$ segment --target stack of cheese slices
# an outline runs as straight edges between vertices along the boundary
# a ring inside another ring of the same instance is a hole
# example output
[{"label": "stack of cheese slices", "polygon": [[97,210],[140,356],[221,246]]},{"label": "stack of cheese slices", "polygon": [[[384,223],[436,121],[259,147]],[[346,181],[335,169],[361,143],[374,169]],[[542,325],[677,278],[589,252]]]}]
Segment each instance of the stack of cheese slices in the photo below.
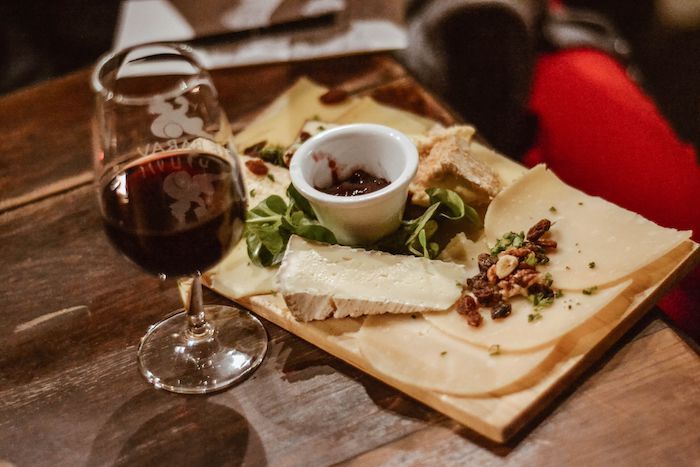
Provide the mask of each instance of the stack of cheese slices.
[{"label": "stack of cheese slices", "polygon": [[[502,189],[488,200],[483,229],[474,241],[459,233],[446,248],[438,261],[334,245],[319,244],[292,236],[280,268],[260,268],[251,264],[243,241],[219,266],[205,275],[212,288],[234,299],[267,294],[280,294],[287,308],[269,308],[297,326],[317,326],[316,320],[353,322],[344,335],[363,362],[388,381],[462,398],[515,391],[558,358],[557,346],[593,321],[618,318],[636,295],[649,285],[645,278],[655,262],[689,238],[690,233],[660,227],[636,214],[568,186],[542,165],[528,171],[469,139],[468,152],[495,173]],[[540,266],[564,294],[541,312],[541,319],[529,320],[533,305],[522,296],[512,299],[512,316],[499,320],[485,319],[480,327],[471,327],[454,306],[461,294],[463,281],[478,272],[476,257],[493,246],[503,233],[525,231],[542,217],[553,221],[552,236],[559,243],[548,264]],[[378,104],[368,98],[353,98],[334,106],[323,105],[318,99],[326,90],[303,78],[235,138],[240,151],[259,142],[293,148],[300,131],[321,131],[319,121],[341,124],[359,121],[386,124],[412,135],[428,135],[435,122]],[[267,164],[272,177],[255,175],[243,167],[251,207],[273,193],[283,196],[290,179],[285,168]]]}]

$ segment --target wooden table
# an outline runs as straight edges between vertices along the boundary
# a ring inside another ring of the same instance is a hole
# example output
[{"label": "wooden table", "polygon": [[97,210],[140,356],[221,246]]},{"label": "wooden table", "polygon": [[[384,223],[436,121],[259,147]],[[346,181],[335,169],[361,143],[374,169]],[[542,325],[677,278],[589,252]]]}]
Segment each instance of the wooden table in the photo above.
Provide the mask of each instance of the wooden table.
[{"label": "wooden table", "polygon": [[[700,461],[700,360],[697,351],[670,328],[655,309],[568,391],[550,402],[549,408],[507,445],[496,445],[268,322],[270,345],[266,360],[252,378],[229,390],[209,396],[182,396],[155,390],[142,379],[136,367],[136,346],[147,327],[181,304],[175,285],[149,276],[123,259],[108,243],[102,231],[91,183],[90,126],[92,103],[87,70],[0,98],[0,247],[4,276],[0,286],[0,322],[0,465],[123,465],[160,464],[212,465],[425,464],[629,464],[689,465]],[[374,97],[449,123],[454,120],[388,56],[366,56],[317,62],[254,67],[213,73],[222,101],[236,129],[240,128],[296,78],[305,74],[324,84],[358,86],[370,82],[388,83],[373,92]],[[227,302],[222,298],[207,292],[208,302]]]}]

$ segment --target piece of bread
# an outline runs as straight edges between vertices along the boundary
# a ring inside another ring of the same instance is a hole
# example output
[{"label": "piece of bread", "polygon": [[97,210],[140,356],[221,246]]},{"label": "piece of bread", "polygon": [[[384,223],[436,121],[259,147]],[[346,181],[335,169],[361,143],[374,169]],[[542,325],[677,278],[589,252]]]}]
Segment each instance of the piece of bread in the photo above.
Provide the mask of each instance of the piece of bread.
[{"label": "piece of bread", "polygon": [[467,126],[455,126],[448,128],[438,127],[425,136],[421,136],[414,139],[419,152],[419,167],[417,173],[409,187],[412,197],[412,203],[427,206],[430,201],[425,190],[432,187],[445,188],[452,190],[458,193],[466,203],[474,205],[487,204],[502,188],[501,180],[494,170],[487,165],[471,156],[470,151],[471,139],[474,133],[474,128]]}]

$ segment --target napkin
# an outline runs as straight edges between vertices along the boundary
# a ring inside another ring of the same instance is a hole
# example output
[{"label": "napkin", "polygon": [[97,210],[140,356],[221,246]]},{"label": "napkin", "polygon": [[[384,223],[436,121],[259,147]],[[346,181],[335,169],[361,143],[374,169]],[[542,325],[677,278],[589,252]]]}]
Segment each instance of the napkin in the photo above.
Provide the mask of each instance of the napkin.
[{"label": "napkin", "polygon": [[121,5],[114,42],[115,49],[156,41],[183,41],[192,44],[198,51],[204,66],[210,69],[245,65],[313,59],[365,52],[402,49],[408,44],[403,23],[403,2],[399,0],[375,1],[353,0],[203,0],[195,2],[184,0],[124,0]]}]

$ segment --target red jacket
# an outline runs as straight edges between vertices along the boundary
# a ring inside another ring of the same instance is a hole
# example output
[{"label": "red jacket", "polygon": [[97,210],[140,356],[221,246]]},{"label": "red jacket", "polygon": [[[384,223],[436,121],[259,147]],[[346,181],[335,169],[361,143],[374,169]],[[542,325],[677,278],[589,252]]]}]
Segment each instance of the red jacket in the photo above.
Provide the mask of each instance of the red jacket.
[{"label": "red jacket", "polygon": [[[544,162],[566,182],[592,195],[596,195],[636,212],[663,226],[684,230],[692,228],[694,241],[700,241],[700,167],[693,147],[680,141],[653,103],[627,75],[623,67],[611,57],[599,51],[572,49],[541,56],[536,65],[530,103],[531,111],[538,116],[538,131],[536,144],[525,156],[523,162],[529,166]],[[660,305],[677,325],[695,339],[700,342],[700,268],[696,268],[681,284],[664,298]]]}]

